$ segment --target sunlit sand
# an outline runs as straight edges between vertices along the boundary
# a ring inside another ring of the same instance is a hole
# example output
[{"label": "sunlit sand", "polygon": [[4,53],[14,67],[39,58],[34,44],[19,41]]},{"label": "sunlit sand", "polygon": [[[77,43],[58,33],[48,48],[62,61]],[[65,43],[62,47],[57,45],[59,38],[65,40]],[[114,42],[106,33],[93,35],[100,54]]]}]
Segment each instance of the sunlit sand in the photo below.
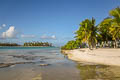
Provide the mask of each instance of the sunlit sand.
[{"label": "sunlit sand", "polygon": [[68,50],[64,51],[68,56],[68,58],[76,61],[83,61],[88,62],[101,64],[110,65],[120,66],[120,49],[97,49],[93,50],[85,49],[76,49],[74,50]]}]

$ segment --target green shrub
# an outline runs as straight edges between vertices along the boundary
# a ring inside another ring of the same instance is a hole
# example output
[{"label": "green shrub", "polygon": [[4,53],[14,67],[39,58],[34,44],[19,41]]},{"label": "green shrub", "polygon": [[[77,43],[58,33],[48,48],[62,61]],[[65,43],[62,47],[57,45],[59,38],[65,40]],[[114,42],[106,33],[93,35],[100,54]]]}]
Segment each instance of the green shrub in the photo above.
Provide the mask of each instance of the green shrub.
[{"label": "green shrub", "polygon": [[79,45],[76,41],[72,40],[70,41],[65,45],[60,48],[63,50],[70,50],[79,48]]}]

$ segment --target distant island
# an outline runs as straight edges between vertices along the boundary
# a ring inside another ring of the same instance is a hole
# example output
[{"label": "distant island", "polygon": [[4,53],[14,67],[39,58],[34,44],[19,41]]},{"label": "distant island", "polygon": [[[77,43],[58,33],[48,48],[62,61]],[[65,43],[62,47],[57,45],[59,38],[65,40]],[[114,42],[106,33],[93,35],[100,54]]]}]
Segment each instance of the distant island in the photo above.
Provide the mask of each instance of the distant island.
[{"label": "distant island", "polygon": [[16,43],[0,43],[1,48],[3,46],[22,46]]},{"label": "distant island", "polygon": [[14,46],[18,46],[29,47],[31,46],[31,47],[35,46],[36,48],[36,46],[41,47],[52,47],[52,43],[46,42],[40,42],[36,41],[38,42],[32,41],[34,42],[26,42],[22,45],[21,45],[17,43],[0,43],[0,46],[12,46],[10,47]]}]

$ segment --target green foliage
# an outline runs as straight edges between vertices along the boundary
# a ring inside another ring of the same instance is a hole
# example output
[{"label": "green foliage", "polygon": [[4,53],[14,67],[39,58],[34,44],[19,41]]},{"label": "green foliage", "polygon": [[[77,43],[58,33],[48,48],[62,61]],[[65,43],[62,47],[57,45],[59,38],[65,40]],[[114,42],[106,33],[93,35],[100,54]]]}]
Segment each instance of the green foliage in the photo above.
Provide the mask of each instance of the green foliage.
[{"label": "green foliage", "polygon": [[77,41],[72,40],[71,41],[67,41],[69,42],[65,45],[61,47],[61,49],[68,50],[76,49],[79,48],[79,43],[75,42]]},{"label": "green foliage", "polygon": [[97,27],[95,25],[95,20],[93,17],[92,20],[86,19],[80,23],[80,28],[76,31],[75,35],[76,33],[76,37],[74,38],[81,40],[82,43],[84,43],[88,44],[88,47],[91,48],[95,48],[95,46],[97,42]]},{"label": "green foliage", "polygon": [[15,43],[0,43],[0,46],[21,46],[19,44]]},{"label": "green foliage", "polygon": [[109,12],[109,13],[112,18],[112,23],[110,29],[110,34],[112,35],[112,39],[115,40],[116,40],[120,39],[120,7],[118,7],[114,9]]},{"label": "green foliage", "polygon": [[111,41],[112,39],[112,37],[110,33],[109,33],[112,22],[112,19],[109,17],[105,19],[99,24],[98,29],[99,33],[101,36],[101,41]]},{"label": "green foliage", "polygon": [[[114,9],[109,12],[110,17],[105,18],[100,24],[96,26],[95,24],[95,20],[93,17],[90,21],[90,19],[86,19],[80,23],[80,27],[79,28],[75,33],[76,34],[75,39],[77,40],[73,41],[75,40],[70,41],[64,46],[60,49],[66,49],[70,50],[71,49],[75,49],[81,47],[83,47],[87,45],[90,49],[95,48],[96,48],[96,44],[102,44],[102,45],[107,43],[108,45],[113,45],[112,46],[114,45],[115,47],[119,46],[117,42],[119,42],[120,40],[120,7],[118,7]],[[84,43],[87,44],[83,46],[82,44]],[[108,44],[109,43],[107,42],[112,42],[110,43]]]},{"label": "green foliage", "polygon": [[26,42],[25,41],[24,46],[52,46],[52,44],[47,42]]},{"label": "green foliage", "polygon": [[109,12],[109,15],[112,17],[109,17],[103,20],[99,25],[99,32],[101,36],[102,36],[101,41],[106,41],[106,42],[110,41],[114,41],[114,47],[117,47],[117,43],[120,39],[120,7],[118,7],[114,9]]}]

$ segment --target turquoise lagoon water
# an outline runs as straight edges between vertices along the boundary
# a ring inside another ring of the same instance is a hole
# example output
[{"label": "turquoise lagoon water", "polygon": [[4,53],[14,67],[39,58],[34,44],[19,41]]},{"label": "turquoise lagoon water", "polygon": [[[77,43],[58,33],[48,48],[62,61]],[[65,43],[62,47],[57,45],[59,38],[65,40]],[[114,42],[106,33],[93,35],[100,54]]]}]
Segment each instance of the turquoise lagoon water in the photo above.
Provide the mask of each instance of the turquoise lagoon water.
[{"label": "turquoise lagoon water", "polygon": [[47,49],[58,48],[56,47],[18,47],[20,46],[16,47],[9,47],[5,46],[7,47],[0,47],[1,51],[3,49]]},{"label": "turquoise lagoon water", "polygon": [[0,80],[120,80],[120,67],[111,66],[107,66],[95,64],[80,62],[75,62],[68,59],[67,58],[67,57],[61,54],[60,48],[52,47],[0,47],[0,63],[6,63],[4,64],[14,63],[14,65],[12,65],[5,67],[0,67]]}]

